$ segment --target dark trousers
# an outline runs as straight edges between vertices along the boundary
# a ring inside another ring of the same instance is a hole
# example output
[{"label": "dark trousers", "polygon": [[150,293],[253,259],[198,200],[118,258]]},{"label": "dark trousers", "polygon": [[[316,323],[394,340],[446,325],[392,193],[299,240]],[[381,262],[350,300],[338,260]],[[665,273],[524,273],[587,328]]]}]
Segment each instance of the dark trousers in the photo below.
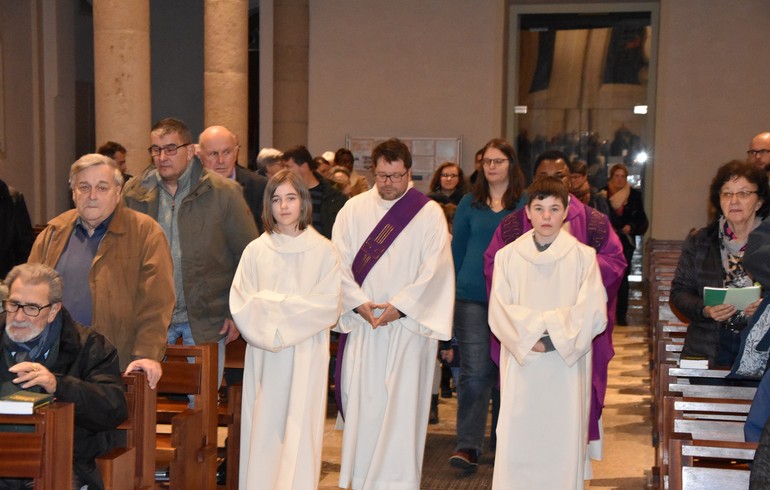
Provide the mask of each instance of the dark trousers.
[{"label": "dark trousers", "polygon": [[619,325],[627,325],[628,295],[629,297],[629,283],[628,279],[631,269],[631,263],[635,247],[629,243],[629,238],[635,241],[635,237],[622,237],[621,240],[623,247],[623,253],[627,263],[622,280],[619,287],[616,308],[616,319],[615,323]]}]

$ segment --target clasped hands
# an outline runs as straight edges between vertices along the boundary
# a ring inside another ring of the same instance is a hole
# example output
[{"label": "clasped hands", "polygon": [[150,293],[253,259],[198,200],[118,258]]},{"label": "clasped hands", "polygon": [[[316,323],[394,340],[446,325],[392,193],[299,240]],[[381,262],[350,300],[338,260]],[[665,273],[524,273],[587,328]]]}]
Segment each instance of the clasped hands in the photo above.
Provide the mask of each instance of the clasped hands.
[{"label": "clasped hands", "polygon": [[[371,302],[367,302],[358,306],[355,311],[371,325],[373,329],[377,329],[380,326],[386,325],[390,322],[398,319],[402,316],[399,310],[389,303],[384,303],[378,304]],[[374,316],[374,309],[383,309],[382,313],[378,316]]]}]

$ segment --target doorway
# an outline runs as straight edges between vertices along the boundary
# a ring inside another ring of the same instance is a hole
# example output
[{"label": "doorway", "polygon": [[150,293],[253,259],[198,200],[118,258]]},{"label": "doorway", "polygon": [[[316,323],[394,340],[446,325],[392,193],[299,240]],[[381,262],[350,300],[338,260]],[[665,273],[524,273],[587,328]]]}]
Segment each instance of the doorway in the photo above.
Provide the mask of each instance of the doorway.
[{"label": "doorway", "polygon": [[[531,182],[537,156],[545,151],[556,150],[563,152],[571,162],[582,161],[587,165],[589,182],[597,191],[607,187],[609,169],[616,163],[627,165],[629,185],[641,191],[647,204],[653,199],[644,183],[651,178],[654,163],[654,144],[653,140],[657,15],[657,5],[621,4],[615,9],[609,4],[556,6],[512,5],[509,18],[507,118],[508,137],[515,144],[527,182]],[[641,280],[641,237],[637,237],[637,251],[633,260],[630,280]]]}]

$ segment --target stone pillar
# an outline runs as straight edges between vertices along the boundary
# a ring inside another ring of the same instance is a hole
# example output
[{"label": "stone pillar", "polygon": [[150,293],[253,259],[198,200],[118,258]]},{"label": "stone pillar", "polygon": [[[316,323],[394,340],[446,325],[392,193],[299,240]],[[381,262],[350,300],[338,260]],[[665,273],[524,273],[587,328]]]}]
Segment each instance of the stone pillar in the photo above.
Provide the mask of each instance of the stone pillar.
[{"label": "stone pillar", "polygon": [[240,147],[239,162],[242,166],[247,167],[248,151],[248,0],[205,0],[204,5],[204,126],[219,125],[225,126],[239,138]]},{"label": "stone pillar", "polygon": [[149,131],[151,127],[150,36],[150,21],[149,0],[95,0],[93,4],[94,40],[94,61],[96,140],[98,146],[111,139],[127,147],[128,172],[136,176],[148,164],[149,158],[146,149],[149,145]]},{"label": "stone pillar", "polygon": [[299,144],[308,145],[308,98],[309,76],[309,11],[308,0],[274,0],[274,26],[273,119],[273,142],[276,148],[285,149]]}]

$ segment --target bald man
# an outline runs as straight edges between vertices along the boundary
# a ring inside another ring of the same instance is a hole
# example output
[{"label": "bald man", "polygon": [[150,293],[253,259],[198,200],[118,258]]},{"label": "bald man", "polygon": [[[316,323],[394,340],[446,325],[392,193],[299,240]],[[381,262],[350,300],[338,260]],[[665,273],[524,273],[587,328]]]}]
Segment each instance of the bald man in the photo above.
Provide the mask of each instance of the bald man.
[{"label": "bald man", "polygon": [[747,161],[765,171],[770,171],[768,167],[770,164],[770,132],[764,132],[756,135],[751,141],[750,149],[747,152]]},{"label": "bald man", "polygon": [[199,135],[199,155],[204,167],[225,177],[236,181],[240,184],[245,199],[250,209],[260,233],[263,231],[262,219],[263,201],[264,190],[267,182],[266,178],[238,165],[237,161],[239,152],[238,138],[224,126],[210,126]]}]

